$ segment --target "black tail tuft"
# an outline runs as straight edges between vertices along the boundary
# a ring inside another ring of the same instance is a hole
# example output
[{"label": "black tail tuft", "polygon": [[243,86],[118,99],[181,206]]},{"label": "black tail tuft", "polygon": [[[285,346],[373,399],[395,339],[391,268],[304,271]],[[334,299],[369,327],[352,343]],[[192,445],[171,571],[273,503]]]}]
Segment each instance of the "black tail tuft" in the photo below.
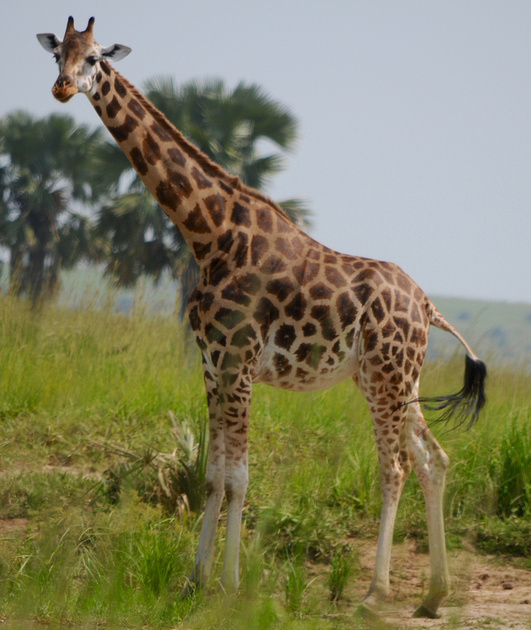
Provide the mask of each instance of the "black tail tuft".
[{"label": "black tail tuft", "polygon": [[476,422],[480,411],[486,402],[485,387],[485,382],[487,374],[487,368],[485,363],[478,359],[473,358],[467,355],[463,388],[458,392],[452,395],[429,398],[419,398],[418,402],[427,403],[424,408],[431,411],[444,411],[437,420],[445,422],[454,417],[456,427],[461,426],[469,418],[467,430]]}]

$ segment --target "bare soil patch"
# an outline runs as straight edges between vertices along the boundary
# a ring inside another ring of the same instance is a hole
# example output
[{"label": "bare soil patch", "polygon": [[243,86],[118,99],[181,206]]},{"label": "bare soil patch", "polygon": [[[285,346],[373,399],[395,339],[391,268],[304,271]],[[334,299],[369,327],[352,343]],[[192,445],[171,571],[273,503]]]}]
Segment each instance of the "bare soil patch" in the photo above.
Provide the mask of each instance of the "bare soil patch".
[{"label": "bare soil patch", "polygon": [[[426,628],[449,629],[488,628],[492,630],[531,630],[531,572],[512,565],[510,561],[498,557],[478,555],[470,550],[458,550],[449,553],[450,572],[452,580],[451,592],[440,610],[441,618],[437,620],[414,619],[410,616],[422,600],[422,596],[428,589],[430,570],[428,554],[418,552],[413,540],[401,545],[396,545],[393,549],[391,580],[392,599],[382,615],[393,629]],[[362,574],[353,586],[353,598],[359,601],[364,595],[371,579],[376,550],[375,543],[359,546],[359,559],[363,569]]]},{"label": "bare soil patch", "polygon": [[8,534],[14,532],[18,532],[27,529],[29,523],[28,518],[22,517],[20,518],[0,519],[0,536]]}]

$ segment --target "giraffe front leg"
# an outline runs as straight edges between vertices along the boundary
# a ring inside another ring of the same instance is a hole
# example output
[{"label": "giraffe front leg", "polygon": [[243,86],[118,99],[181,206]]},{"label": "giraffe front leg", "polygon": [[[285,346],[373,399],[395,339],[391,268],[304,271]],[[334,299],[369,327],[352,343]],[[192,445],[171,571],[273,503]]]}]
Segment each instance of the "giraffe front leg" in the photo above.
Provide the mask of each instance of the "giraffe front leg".
[{"label": "giraffe front leg", "polygon": [[229,594],[237,591],[239,583],[239,556],[243,505],[248,485],[248,429],[252,383],[250,377],[245,369],[238,377],[234,384],[231,392],[227,393],[224,411],[225,465],[225,492],[227,500],[227,519],[224,561],[221,581],[224,591]]},{"label": "giraffe front leg", "polygon": [[225,483],[227,502],[227,517],[225,551],[221,584],[225,592],[229,594],[237,591],[239,582],[239,554],[243,505],[248,484],[247,453],[243,453],[239,461],[231,467],[228,463]]},{"label": "giraffe front leg", "polygon": [[223,429],[223,421],[216,388],[210,386],[206,379],[209,410],[209,442],[205,480],[206,500],[199,542],[194,567],[190,576],[189,581],[183,592],[183,596],[188,596],[196,588],[200,588],[206,585],[210,577],[215,544],[216,533],[224,492],[225,448]]}]

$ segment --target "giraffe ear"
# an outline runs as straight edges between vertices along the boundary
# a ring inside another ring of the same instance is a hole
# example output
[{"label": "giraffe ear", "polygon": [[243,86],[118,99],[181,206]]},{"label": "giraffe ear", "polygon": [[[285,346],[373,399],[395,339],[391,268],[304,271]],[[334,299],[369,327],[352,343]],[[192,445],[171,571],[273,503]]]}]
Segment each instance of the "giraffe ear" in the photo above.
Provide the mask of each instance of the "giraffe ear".
[{"label": "giraffe ear", "polygon": [[124,58],[130,53],[132,49],[126,46],[118,44],[115,44],[110,46],[102,48],[101,51],[101,56],[107,58],[111,59],[114,61],[118,61]]},{"label": "giraffe ear", "polygon": [[39,42],[42,46],[47,52],[53,53],[57,47],[62,43],[54,34],[50,33],[43,33],[41,34],[37,34],[37,38]]}]

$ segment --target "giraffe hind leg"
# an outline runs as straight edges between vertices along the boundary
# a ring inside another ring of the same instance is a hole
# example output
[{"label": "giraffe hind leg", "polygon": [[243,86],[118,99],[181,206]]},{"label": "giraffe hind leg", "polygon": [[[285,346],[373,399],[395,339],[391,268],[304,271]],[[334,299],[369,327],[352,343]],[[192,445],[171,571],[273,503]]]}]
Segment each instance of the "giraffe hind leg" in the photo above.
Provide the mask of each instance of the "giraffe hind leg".
[{"label": "giraffe hind leg", "polygon": [[414,617],[438,618],[437,610],[444,596],[448,593],[449,585],[449,574],[447,562],[444,528],[443,507],[443,497],[446,471],[448,466],[448,457],[431,433],[426,424],[418,403],[413,403],[408,408],[407,435],[408,450],[425,499],[427,517],[431,570],[431,579],[428,593],[422,604],[414,613]]},{"label": "giraffe hind leg", "polygon": [[411,471],[411,467],[407,453],[405,426],[407,409],[397,402],[396,394],[389,392],[376,396],[371,393],[371,388],[365,388],[361,382],[359,388],[368,390],[365,394],[370,409],[378,452],[382,497],[382,508],[374,575],[367,594],[362,603],[361,610],[362,614],[371,616],[375,614],[383,600],[389,595],[389,573],[393,534],[399,500],[405,483]]},{"label": "giraffe hind leg", "polygon": [[449,587],[449,576],[446,554],[443,513],[443,495],[446,470],[448,466],[448,458],[427,427],[418,403],[397,407],[397,403],[386,405],[386,398],[373,403],[368,399],[375,432],[379,458],[383,502],[374,577],[368,592],[362,603],[362,612],[375,614],[380,604],[389,595],[389,571],[394,525],[401,492],[412,468],[416,471],[423,492],[426,506],[431,568],[431,576],[429,590],[421,605],[414,613],[414,617],[438,618],[437,610]]}]

